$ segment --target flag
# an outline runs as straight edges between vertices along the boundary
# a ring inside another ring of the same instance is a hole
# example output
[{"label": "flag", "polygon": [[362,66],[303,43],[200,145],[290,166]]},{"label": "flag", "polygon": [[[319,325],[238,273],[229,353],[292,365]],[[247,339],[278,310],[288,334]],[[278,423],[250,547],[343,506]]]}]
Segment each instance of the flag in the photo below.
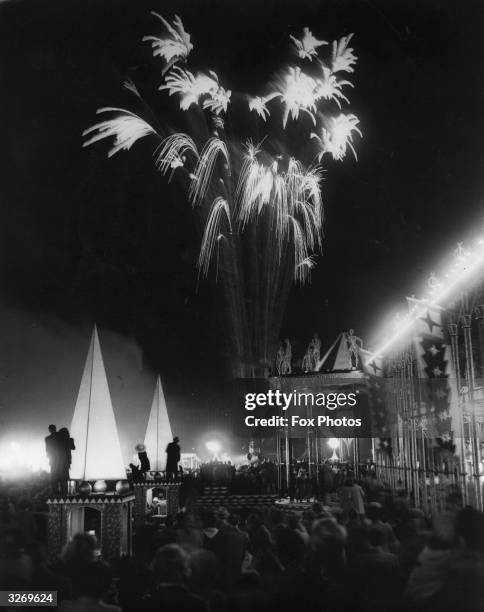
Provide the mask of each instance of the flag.
[{"label": "flag", "polygon": [[442,319],[443,309],[438,305],[411,298],[407,298],[410,311],[414,319],[414,343],[419,380],[420,384],[421,400],[418,404],[421,408],[422,418],[426,419],[429,433],[435,436],[440,446],[449,450],[453,449],[452,400],[456,401],[456,394],[450,348],[446,343]]}]

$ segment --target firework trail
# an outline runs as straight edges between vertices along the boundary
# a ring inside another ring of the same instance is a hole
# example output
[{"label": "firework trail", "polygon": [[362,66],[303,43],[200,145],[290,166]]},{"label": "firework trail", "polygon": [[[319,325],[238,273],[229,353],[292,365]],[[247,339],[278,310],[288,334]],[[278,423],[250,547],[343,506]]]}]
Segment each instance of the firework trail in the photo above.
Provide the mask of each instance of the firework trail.
[{"label": "firework trail", "polygon": [[[166,136],[156,127],[165,123],[150,108],[130,79],[124,85],[144,106],[141,115],[125,108],[105,107],[98,110],[104,119],[84,131],[85,147],[106,139],[112,142],[108,157],[130,149],[141,139],[152,140],[155,166],[169,181],[175,176],[183,176],[188,201],[202,222],[203,233],[198,261],[200,277],[214,275],[222,289],[233,375],[245,377],[263,374],[272,363],[290,284],[308,282],[321,248],[324,213],[321,186],[324,158],[342,161],[350,150],[356,156],[353,139],[355,133],[361,136],[356,115],[342,112],[342,104],[348,104],[347,89],[353,85],[341,73],[352,74],[357,59],[349,45],[352,34],[330,43],[319,39],[306,27],[300,37],[289,36],[296,63],[282,67],[270,80],[267,90],[255,95],[233,93],[222,85],[219,76],[212,70],[191,72],[188,65],[189,56],[194,47],[181,19],[176,15],[171,22],[152,12],[162,28],[161,33],[144,37],[142,41],[150,43],[154,57],[162,60],[162,81],[158,90],[176,101],[180,112],[204,117],[203,138],[194,128],[193,133],[176,132]],[[275,131],[287,132],[292,124],[297,125],[297,148],[289,146],[276,154],[266,146]],[[252,125],[255,117],[257,134],[265,133],[255,144],[250,132],[245,140],[227,130],[227,125]],[[234,97],[245,101],[249,119],[229,118]],[[291,149],[305,152],[301,160]]]}]

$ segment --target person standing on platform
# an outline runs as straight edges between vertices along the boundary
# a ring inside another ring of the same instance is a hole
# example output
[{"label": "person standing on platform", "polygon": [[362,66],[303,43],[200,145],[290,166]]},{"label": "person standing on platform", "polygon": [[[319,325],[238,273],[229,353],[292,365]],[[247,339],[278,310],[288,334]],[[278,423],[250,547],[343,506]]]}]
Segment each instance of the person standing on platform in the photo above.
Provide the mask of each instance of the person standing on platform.
[{"label": "person standing on platform", "polygon": [[70,466],[72,462],[72,450],[75,450],[74,440],[70,436],[69,432],[67,428],[62,428],[57,435],[58,460],[57,473],[58,488],[59,487],[61,496],[65,497],[68,492],[68,486]]},{"label": "person standing on platform", "polygon": [[178,474],[178,464],[180,460],[181,456],[181,451],[178,437],[174,437],[173,441],[167,445],[166,452],[167,456],[166,467],[166,481],[172,481],[170,480],[176,481]]},{"label": "person standing on platform", "polygon": [[140,443],[136,445],[135,449],[138,454],[139,464],[139,469],[142,474],[145,474],[151,470],[150,462],[147,454],[145,445]]},{"label": "person standing on platform", "polygon": [[50,472],[51,494],[55,497],[58,493],[58,461],[59,457],[57,437],[58,435],[56,426],[52,424],[48,426],[49,434],[45,439],[45,448],[50,467]]}]

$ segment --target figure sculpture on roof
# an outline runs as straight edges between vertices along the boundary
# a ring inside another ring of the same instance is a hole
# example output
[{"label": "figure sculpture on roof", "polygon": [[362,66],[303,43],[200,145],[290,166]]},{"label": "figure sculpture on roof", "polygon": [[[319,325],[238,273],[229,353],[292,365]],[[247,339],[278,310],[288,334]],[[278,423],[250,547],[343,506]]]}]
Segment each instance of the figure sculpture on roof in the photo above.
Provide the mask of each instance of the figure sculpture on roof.
[{"label": "figure sculpture on roof", "polygon": [[285,353],[283,344],[280,342],[276,357],[276,371],[278,375],[282,375],[283,366]]},{"label": "figure sculpture on roof", "polygon": [[303,358],[301,367],[303,372],[306,373],[310,372],[314,370],[314,360],[313,353],[314,355],[314,350],[312,346],[312,340],[309,345]]},{"label": "figure sculpture on roof", "polygon": [[285,341],[284,357],[283,361],[281,365],[281,375],[287,375],[292,373],[292,349],[291,344],[288,338],[286,338]]},{"label": "figure sculpture on roof", "polygon": [[350,361],[349,365],[351,370],[356,370],[360,364],[360,351],[363,347],[363,343],[362,339],[355,335],[353,329],[350,329],[346,336],[347,343],[350,356]]},{"label": "figure sculpture on roof", "polygon": [[312,350],[313,366],[312,370],[315,371],[319,363],[320,359],[321,344],[321,340],[317,332],[315,332],[311,341],[310,346],[312,346]]}]

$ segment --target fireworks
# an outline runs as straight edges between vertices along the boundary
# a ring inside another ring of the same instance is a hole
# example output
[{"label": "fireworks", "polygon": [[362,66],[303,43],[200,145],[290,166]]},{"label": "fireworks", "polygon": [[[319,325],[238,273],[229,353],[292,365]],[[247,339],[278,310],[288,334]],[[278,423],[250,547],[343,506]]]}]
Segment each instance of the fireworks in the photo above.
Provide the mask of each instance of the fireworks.
[{"label": "fireworks", "polygon": [[214,200],[209,213],[205,227],[199,258],[199,268],[206,277],[209,271],[215,246],[224,238],[223,230],[232,231],[230,217],[230,209],[227,201],[219,196]]},{"label": "fireworks", "polygon": [[325,153],[330,153],[335,160],[342,160],[345,158],[348,146],[357,160],[357,154],[352,144],[353,132],[357,132],[361,137],[361,131],[356,127],[359,122],[358,118],[353,114],[347,115],[341,114],[336,117],[332,117],[329,122],[329,128],[322,127],[321,136],[315,133],[311,133],[311,137],[317,140],[320,145],[320,150],[318,154],[318,160],[320,161]]},{"label": "fireworks", "polygon": [[151,12],[151,14],[160,20],[167,31],[167,36],[163,38],[152,36],[146,36],[142,38],[143,42],[150,42],[152,47],[154,56],[160,56],[166,63],[165,71],[175,62],[181,60],[186,60],[193,47],[190,36],[184,29],[181,19],[176,14],[172,24],[168,22],[156,12]]},{"label": "fireworks", "polygon": [[130,150],[134,143],[145,136],[158,134],[153,127],[137,115],[124,109],[109,107],[98,109],[97,113],[111,112],[118,113],[115,118],[106,120],[96,124],[84,131],[83,135],[93,134],[89,139],[85,141],[83,146],[88,146],[106,138],[114,137],[114,146],[108,151],[108,158],[122,150]]},{"label": "fireworks", "polygon": [[265,121],[270,114],[266,104],[269,100],[260,96],[254,97],[249,97],[249,101],[248,103],[250,111],[254,111]]},{"label": "fireworks", "polygon": [[[218,75],[212,70],[192,72],[186,64],[193,47],[190,36],[177,16],[170,22],[153,12],[164,28],[161,36],[147,36],[142,39],[152,44],[153,56],[163,61],[162,80],[158,90],[177,100],[179,110],[187,114],[197,107],[197,119],[204,118],[205,126],[190,133],[177,132],[163,137],[150,120],[123,108],[105,107],[97,112],[113,115],[86,130],[84,147],[105,139],[114,139],[107,156],[129,149],[143,137],[153,137],[156,168],[170,179],[177,173],[183,173],[187,187],[187,198],[203,222],[203,234],[198,262],[199,274],[207,277],[213,266],[222,283],[231,320],[229,335],[236,354],[246,362],[238,371],[237,375],[250,375],[245,368],[247,362],[267,363],[275,346],[289,282],[307,282],[322,244],[323,210],[321,190],[322,168],[311,164],[316,157],[320,163],[327,152],[336,160],[344,159],[349,148],[356,157],[353,139],[355,132],[361,136],[356,115],[341,113],[341,105],[350,103],[342,89],[352,86],[351,81],[340,79],[338,72],[353,73],[356,57],[349,45],[351,34],[331,44],[319,39],[306,26],[300,38],[290,37],[299,64],[282,67],[268,82],[267,91],[254,95],[241,94],[247,102],[247,110],[267,133],[258,144],[253,144],[249,133],[246,140],[233,136],[226,126],[241,120],[232,111],[232,91],[222,86]],[[298,124],[298,151],[306,151],[306,162],[291,155],[291,143],[276,152],[266,150],[264,144],[278,116],[285,132],[289,118]],[[124,87],[142,101],[136,85],[128,79]],[[144,109],[150,108],[144,99]]]},{"label": "fireworks", "polygon": [[349,36],[343,37],[338,41],[333,41],[332,45],[331,68],[332,72],[335,73],[343,71],[351,73],[354,72],[353,65],[356,63],[357,59],[353,53],[353,49],[347,47],[354,34],[350,34]]},{"label": "fireworks", "polygon": [[307,59],[311,62],[314,57],[317,57],[317,48],[323,45],[328,45],[326,41],[316,39],[308,27],[304,27],[302,39],[300,40],[291,35],[290,38],[294,44],[298,57],[302,59]]},{"label": "fireworks", "polygon": [[292,120],[298,120],[300,111],[306,112],[311,118],[314,124],[316,123],[314,114],[316,111],[316,102],[318,98],[318,83],[316,80],[304,73],[300,67],[289,67],[288,71],[285,76],[282,82],[281,89],[277,94],[284,106],[283,121],[283,127],[285,127],[290,113]]}]

